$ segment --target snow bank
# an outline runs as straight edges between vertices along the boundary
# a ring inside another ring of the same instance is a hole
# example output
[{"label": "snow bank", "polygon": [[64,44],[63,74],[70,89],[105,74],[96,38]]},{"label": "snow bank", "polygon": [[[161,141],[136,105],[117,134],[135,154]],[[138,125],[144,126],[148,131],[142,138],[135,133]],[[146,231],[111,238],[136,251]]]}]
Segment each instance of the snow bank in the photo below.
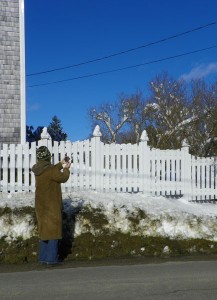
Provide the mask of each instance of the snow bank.
[{"label": "snow bank", "polygon": [[[108,220],[108,224],[103,225],[112,232],[119,231],[123,233],[131,233],[132,235],[155,236],[159,236],[168,237],[172,239],[178,239],[201,238],[217,241],[217,205],[213,204],[205,204],[191,203],[184,199],[169,199],[162,197],[148,197],[142,194],[112,193],[102,193],[91,191],[84,192],[75,192],[68,194],[63,194],[65,212],[70,214],[77,209],[99,209]],[[22,220],[14,219],[8,224],[4,218],[0,219],[1,232],[0,233],[0,238],[6,235],[9,237],[14,238],[21,236],[28,238],[33,230],[33,226],[28,213]],[[34,193],[22,193],[6,194],[2,193],[0,196],[0,208],[8,207],[12,209],[29,206],[34,207]],[[84,218],[78,216],[75,225],[75,236],[78,236],[88,231]],[[92,227],[92,234],[97,234]]]}]

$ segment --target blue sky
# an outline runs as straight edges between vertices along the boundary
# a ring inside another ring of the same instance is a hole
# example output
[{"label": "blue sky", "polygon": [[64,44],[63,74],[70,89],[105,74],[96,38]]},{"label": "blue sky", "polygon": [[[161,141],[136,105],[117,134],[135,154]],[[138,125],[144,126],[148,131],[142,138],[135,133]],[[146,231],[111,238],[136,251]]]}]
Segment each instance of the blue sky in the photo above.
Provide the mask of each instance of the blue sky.
[{"label": "blue sky", "polygon": [[187,35],[111,58],[63,70],[32,76],[27,76],[30,74],[68,66],[110,55],[134,48],[217,21],[217,0],[211,0],[155,0],[61,0],[39,0],[35,1],[25,0],[26,64],[26,73],[27,125],[40,126],[47,126],[54,115],[58,116],[69,139],[73,141],[86,139],[91,132],[87,113],[89,108],[108,102],[116,101],[120,93],[131,94],[140,89],[146,96],[148,92],[148,83],[157,75],[165,71],[177,79],[183,76],[188,80],[198,77],[201,73],[207,81],[217,80],[217,48],[169,60],[116,72],[53,84],[38,86],[33,86],[112,70],[140,64],[212,46],[217,44],[217,24],[192,33]]}]

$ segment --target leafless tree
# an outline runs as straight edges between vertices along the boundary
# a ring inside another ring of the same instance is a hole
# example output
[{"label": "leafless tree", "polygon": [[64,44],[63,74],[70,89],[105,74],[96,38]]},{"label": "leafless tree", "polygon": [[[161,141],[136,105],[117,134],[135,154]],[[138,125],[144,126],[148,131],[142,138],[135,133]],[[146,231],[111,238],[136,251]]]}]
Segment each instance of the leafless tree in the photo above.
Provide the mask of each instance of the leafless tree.
[{"label": "leafless tree", "polygon": [[118,97],[118,101],[114,103],[108,103],[104,104],[97,108],[90,108],[89,113],[90,119],[92,123],[92,127],[99,123],[102,133],[102,138],[104,142],[112,143],[121,142],[128,136],[132,134],[132,128],[137,130],[138,126],[135,119],[135,115],[138,110],[140,104],[141,94],[137,93],[129,96],[122,94]]},{"label": "leafless tree", "polygon": [[202,156],[213,155],[217,155],[217,80],[212,84],[207,84],[203,79],[199,79],[201,80],[192,81],[191,86],[192,109],[193,114],[196,118],[192,124],[190,133],[192,153]]},{"label": "leafless tree", "polygon": [[189,106],[187,98],[186,86],[184,81],[179,81],[169,77],[165,72],[164,74],[158,76],[150,82],[150,86],[151,94],[149,102],[145,108],[145,117],[149,120],[149,124],[147,130],[151,135],[150,139],[154,146],[163,149],[168,149],[179,148],[183,139],[186,138],[186,129],[191,121],[191,115],[189,110]]}]

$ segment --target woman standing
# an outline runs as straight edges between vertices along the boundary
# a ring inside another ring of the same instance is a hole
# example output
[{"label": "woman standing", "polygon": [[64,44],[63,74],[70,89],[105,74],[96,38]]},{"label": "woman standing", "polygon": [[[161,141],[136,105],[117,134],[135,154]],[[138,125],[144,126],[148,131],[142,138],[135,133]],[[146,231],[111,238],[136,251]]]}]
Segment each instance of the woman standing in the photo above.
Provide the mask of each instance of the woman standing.
[{"label": "woman standing", "polygon": [[51,154],[47,147],[42,146],[37,149],[36,153],[37,163],[32,167],[32,171],[35,175],[36,182],[35,203],[36,216],[37,218],[40,243],[39,262],[43,264],[58,264],[58,242],[62,237],[62,200],[61,183],[65,183],[68,179],[70,175],[69,169],[71,164],[69,161],[62,160],[62,161],[55,165],[51,165]]}]

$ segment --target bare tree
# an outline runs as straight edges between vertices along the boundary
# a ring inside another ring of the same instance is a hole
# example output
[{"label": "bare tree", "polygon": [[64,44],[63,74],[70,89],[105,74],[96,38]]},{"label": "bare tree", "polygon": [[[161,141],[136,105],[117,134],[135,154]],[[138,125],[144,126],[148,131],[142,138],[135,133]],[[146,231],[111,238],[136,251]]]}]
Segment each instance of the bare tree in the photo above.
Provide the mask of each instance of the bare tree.
[{"label": "bare tree", "polygon": [[203,79],[199,79],[201,80],[192,81],[191,85],[192,111],[194,116],[196,116],[193,123],[192,123],[190,135],[191,139],[191,145],[192,153],[198,155],[202,156],[213,155],[217,155],[217,81],[210,85],[208,85]]},{"label": "bare tree", "polygon": [[169,77],[166,73],[158,76],[152,81],[150,83],[151,96],[149,102],[145,108],[145,115],[149,122],[147,129],[148,133],[151,133],[150,142],[153,143],[153,146],[163,149],[169,148],[171,149],[175,148],[179,148],[183,139],[186,138],[186,129],[188,125],[191,121],[191,116],[187,99],[186,87],[184,81],[179,81]]},{"label": "bare tree", "polygon": [[[136,110],[139,102],[137,94],[135,95],[128,96],[124,94],[121,94],[116,102],[112,103],[108,103],[104,104],[97,108],[90,108],[89,113],[90,119],[92,123],[92,127],[99,123],[102,133],[102,137],[104,142],[112,143],[118,142],[122,142],[123,136],[126,136],[126,131],[131,131],[130,127],[131,127],[130,123],[132,124],[133,117]],[[125,131],[123,130],[125,126]]]},{"label": "bare tree", "polygon": [[163,149],[173,149],[181,147],[181,143],[185,138],[190,146],[190,152],[195,155],[202,156],[213,155],[217,155],[217,84],[216,80],[212,85],[208,84],[202,79],[194,81],[188,87],[188,94],[185,82],[169,78],[167,74],[159,75],[150,83],[151,87],[152,96],[149,103],[145,108],[146,112],[146,116],[149,120],[151,122],[147,128],[151,145]]}]

